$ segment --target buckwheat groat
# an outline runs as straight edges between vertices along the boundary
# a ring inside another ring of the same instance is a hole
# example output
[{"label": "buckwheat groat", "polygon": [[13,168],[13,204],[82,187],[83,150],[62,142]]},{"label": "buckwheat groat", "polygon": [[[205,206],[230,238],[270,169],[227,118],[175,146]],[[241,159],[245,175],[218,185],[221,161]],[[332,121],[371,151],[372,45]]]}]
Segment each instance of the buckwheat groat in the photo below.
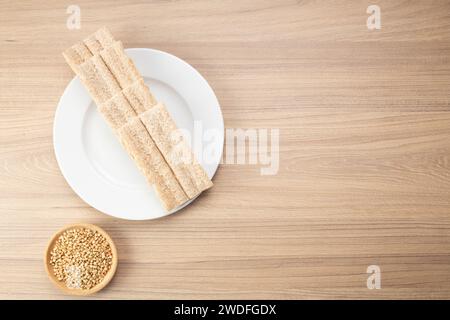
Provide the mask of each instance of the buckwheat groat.
[{"label": "buckwheat groat", "polygon": [[99,284],[105,277],[111,268],[113,259],[113,254],[110,246],[107,240],[98,232],[85,228],[69,229],[59,236],[51,252],[50,263],[53,267],[53,272],[57,279],[65,283],[68,288],[73,289],[87,290],[92,288]]}]

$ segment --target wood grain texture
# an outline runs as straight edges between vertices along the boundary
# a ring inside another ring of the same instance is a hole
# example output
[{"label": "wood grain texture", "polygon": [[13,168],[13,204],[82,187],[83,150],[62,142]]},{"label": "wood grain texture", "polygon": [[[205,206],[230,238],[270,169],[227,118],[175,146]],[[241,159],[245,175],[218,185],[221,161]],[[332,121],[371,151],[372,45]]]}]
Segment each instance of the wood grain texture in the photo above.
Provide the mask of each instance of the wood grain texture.
[{"label": "wood grain texture", "polygon": [[[81,30],[66,29],[66,7],[73,2],[55,1],[1,1],[0,11],[0,298],[69,298],[54,288],[45,274],[42,254],[51,235],[64,224],[84,222],[97,224],[113,236],[120,255],[119,268],[111,284],[92,298],[272,298],[276,299],[321,298],[450,298],[450,3],[446,1],[281,1],[228,0],[107,2],[75,1],[81,8]],[[52,143],[52,123],[57,102],[73,74],[60,54],[63,50],[105,24],[126,47],[149,47],[168,51],[188,61],[204,75],[214,89],[221,103],[226,128],[280,128],[280,170],[276,176],[261,176],[257,165],[221,165],[214,180],[215,186],[182,212],[157,221],[133,222],[110,218],[89,207],[68,187],[56,163]],[[369,31],[366,26],[368,4],[379,4],[382,16],[382,30]],[[366,289],[366,267],[373,264],[381,266],[382,290]]]}]

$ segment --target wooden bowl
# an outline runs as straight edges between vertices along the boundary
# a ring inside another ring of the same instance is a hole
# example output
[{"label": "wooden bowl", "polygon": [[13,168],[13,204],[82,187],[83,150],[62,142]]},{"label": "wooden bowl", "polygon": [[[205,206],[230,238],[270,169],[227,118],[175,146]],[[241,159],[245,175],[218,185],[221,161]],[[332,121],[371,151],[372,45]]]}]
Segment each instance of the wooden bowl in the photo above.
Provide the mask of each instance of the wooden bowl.
[{"label": "wooden bowl", "polygon": [[[114,243],[109,235],[102,229],[94,225],[90,224],[82,223],[74,224],[68,225],[64,227],[55,234],[53,236],[49,242],[46,249],[45,254],[45,268],[48,275],[52,283],[64,292],[68,294],[82,296],[86,296],[95,293],[102,289],[110,282],[113,277],[115,273],[117,268],[118,260],[117,250]],[[112,253],[112,263],[111,267],[106,275],[100,283],[90,289],[75,289],[67,287],[65,283],[57,279],[53,272],[53,267],[50,263],[51,252],[58,238],[66,231],[74,228],[84,228],[96,231],[104,237],[108,242],[110,246]]]}]

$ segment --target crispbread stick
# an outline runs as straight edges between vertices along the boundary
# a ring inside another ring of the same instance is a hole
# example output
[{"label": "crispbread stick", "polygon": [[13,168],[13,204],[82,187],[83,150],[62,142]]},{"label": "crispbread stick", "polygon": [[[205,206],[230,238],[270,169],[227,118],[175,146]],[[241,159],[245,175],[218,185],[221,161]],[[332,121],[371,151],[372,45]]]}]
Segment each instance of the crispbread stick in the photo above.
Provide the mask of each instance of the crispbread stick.
[{"label": "crispbread stick", "polygon": [[92,54],[82,41],[65,50],[63,53],[63,55],[66,61],[70,66],[75,73],[78,73],[78,66],[85,62],[92,57]]},{"label": "crispbread stick", "polygon": [[143,80],[140,80],[135,82],[135,83],[128,87],[123,89],[123,93],[131,105],[138,115],[144,112],[156,104],[157,102],[146,85]]},{"label": "crispbread stick", "polygon": [[137,116],[136,112],[134,110],[130,105],[127,100],[124,96],[122,92],[119,93],[101,105],[97,106],[99,111],[104,117],[109,124],[114,130],[118,130],[122,127],[133,118]]},{"label": "crispbread stick", "polygon": [[125,54],[122,43],[120,41],[116,41],[111,45],[107,47],[101,51],[99,53],[121,87],[122,88],[128,87],[132,84],[138,80],[142,80],[142,78],[131,59]]},{"label": "crispbread stick", "polygon": [[188,199],[185,193],[150,136],[141,121],[137,117],[132,119],[124,126],[119,131],[119,136],[123,145],[150,183],[153,184],[156,191],[163,204],[164,208],[169,211],[186,202]]},{"label": "crispbread stick", "polygon": [[147,111],[143,113],[139,116],[161,153],[175,174],[183,189],[190,199],[194,198],[200,193],[213,185],[211,181],[202,167],[198,162],[184,138],[180,133],[170,115],[162,103],[158,103]]},{"label": "crispbread stick", "polygon": [[88,37],[84,41],[77,43],[63,52],[63,55],[67,62],[75,73],[78,73],[78,67],[82,64],[87,61],[102,50],[112,45],[115,41],[112,35],[106,27],[103,27],[93,34]]},{"label": "crispbread stick", "polygon": [[81,80],[98,106],[105,102],[121,91],[121,89],[117,82],[99,55],[95,55],[87,61],[78,66],[78,74]]},{"label": "crispbread stick", "polygon": [[109,30],[105,27],[102,27],[94,33],[87,37],[83,42],[93,55],[97,54],[98,53],[102,50],[112,45],[115,41],[112,35]]},{"label": "crispbread stick", "polygon": [[131,85],[127,87],[107,101],[97,107],[103,115],[112,128],[118,129],[127,123],[132,118],[144,112],[157,103],[155,99],[147,88],[142,78]]}]

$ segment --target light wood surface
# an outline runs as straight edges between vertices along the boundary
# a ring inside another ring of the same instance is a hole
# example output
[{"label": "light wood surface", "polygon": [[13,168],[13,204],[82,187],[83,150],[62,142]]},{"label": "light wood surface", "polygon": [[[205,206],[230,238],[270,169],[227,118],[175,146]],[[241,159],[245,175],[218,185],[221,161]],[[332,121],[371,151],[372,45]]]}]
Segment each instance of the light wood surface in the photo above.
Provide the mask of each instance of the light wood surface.
[{"label": "light wood surface", "polygon": [[[108,287],[91,298],[195,298],[308,298],[450,298],[450,5],[448,1],[242,1],[150,1],[122,2],[75,1],[81,7],[81,30],[66,29],[66,8],[73,1],[1,1],[0,11],[0,298],[72,298],[59,292],[46,277],[42,256],[51,235],[65,224],[83,222],[96,224],[106,230],[115,241],[120,259],[116,275]],[[58,100],[73,74],[60,55],[63,50],[105,24],[126,47],[149,47],[168,51],[186,60],[204,75],[218,95],[227,128],[280,128],[280,170],[276,176],[261,176],[258,165],[221,165],[214,180],[215,186],[182,212],[160,220],[141,222],[124,221],[108,217],[86,205],[69,187],[56,164],[52,142],[53,117]],[[381,30],[369,31],[366,26],[367,5],[379,4],[383,23]],[[366,268],[375,264],[381,266],[381,290],[368,290]]]}]

